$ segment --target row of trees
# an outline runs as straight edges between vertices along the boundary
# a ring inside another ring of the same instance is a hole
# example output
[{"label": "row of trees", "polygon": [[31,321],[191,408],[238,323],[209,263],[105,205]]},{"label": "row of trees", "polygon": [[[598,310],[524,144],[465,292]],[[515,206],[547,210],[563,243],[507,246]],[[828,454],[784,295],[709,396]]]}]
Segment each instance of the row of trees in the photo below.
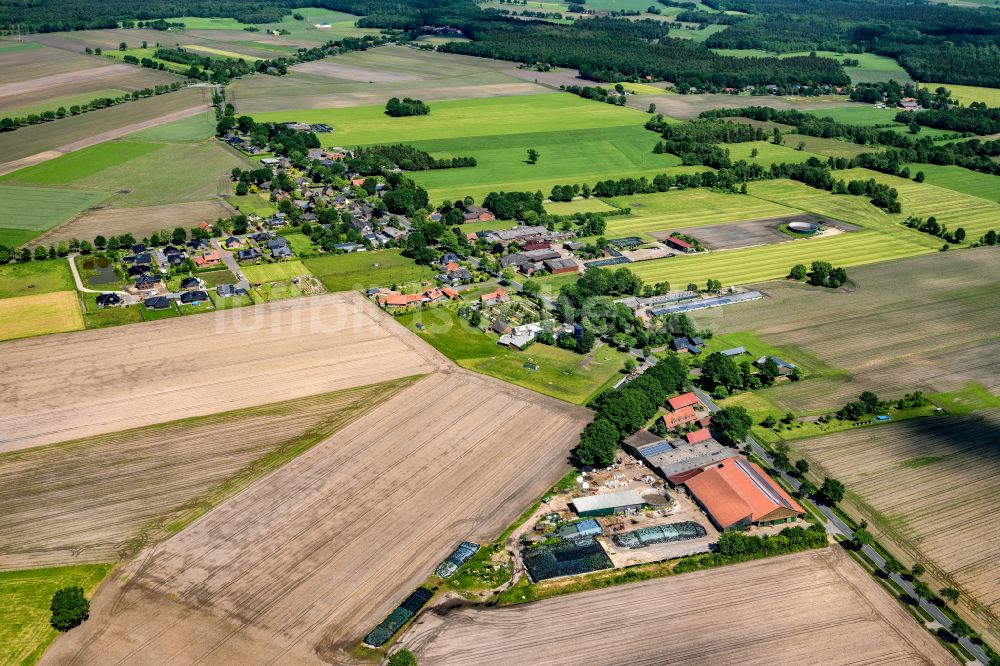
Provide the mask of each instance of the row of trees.
[{"label": "row of trees", "polygon": [[902,223],[906,226],[942,239],[952,244],[958,244],[964,242],[967,234],[963,227],[958,227],[954,231],[950,231],[946,225],[938,222],[934,216],[931,216],[926,219],[914,216],[910,216]]},{"label": "row of trees", "polygon": [[687,368],[680,359],[672,355],[658,363],[636,379],[619,389],[603,392],[593,403],[596,413],[595,418],[581,433],[580,441],[573,453],[580,465],[591,467],[602,467],[612,463],[620,440],[639,430],[656,412],[667,396],[682,390],[687,380]]},{"label": "row of trees", "polygon": [[474,167],[478,164],[474,157],[458,157],[435,159],[427,152],[405,144],[388,144],[366,147],[358,147],[354,152],[354,158],[348,161],[348,166],[351,170],[364,175],[380,174],[390,171],[395,165],[407,171],[468,167]]},{"label": "row of trees", "polygon": [[21,127],[38,124],[113,106],[136,100],[163,94],[181,89],[185,85],[179,82],[173,82],[169,84],[157,85],[151,88],[146,88],[114,97],[96,98],[87,103],[70,105],[69,108],[61,106],[54,110],[28,114],[23,117],[5,117],[0,120],[0,132],[12,131]]}]

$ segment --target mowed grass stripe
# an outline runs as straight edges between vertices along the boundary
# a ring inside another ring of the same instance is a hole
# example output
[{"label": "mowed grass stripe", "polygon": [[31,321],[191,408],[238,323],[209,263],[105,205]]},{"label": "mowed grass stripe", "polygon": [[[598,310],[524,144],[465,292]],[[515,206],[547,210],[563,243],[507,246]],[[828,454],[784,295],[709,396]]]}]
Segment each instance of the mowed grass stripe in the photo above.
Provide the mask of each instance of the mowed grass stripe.
[{"label": "mowed grass stripe", "polygon": [[100,192],[0,185],[0,198],[3,202],[4,211],[3,220],[0,224],[3,228],[32,231],[40,233],[67,221],[75,215],[107,198],[108,194]]},{"label": "mowed grass stripe", "polygon": [[252,115],[258,122],[279,122],[292,121],[330,124],[336,131],[318,136],[325,145],[351,145],[478,136],[521,134],[528,132],[555,131],[635,125],[641,126],[647,115],[634,109],[597,103],[564,93],[552,93],[526,96],[438,101],[430,102],[431,113],[426,116],[395,118],[387,116],[382,105],[329,109],[310,109],[257,113]]},{"label": "mowed grass stripe", "polygon": [[626,196],[609,199],[612,204],[621,208],[631,207],[632,213],[629,217],[608,219],[607,236],[647,235],[655,231],[710,225],[797,214],[796,210],[776,203],[742,195],[721,193],[706,189],[690,189],[656,194]]},{"label": "mowed grass stripe", "polygon": [[809,264],[813,261],[828,261],[836,266],[850,267],[933,252],[934,250],[920,243],[871,231],[864,231],[823,238],[792,241],[778,244],[727,251],[714,252],[704,255],[689,255],[632,264],[628,267],[648,284],[668,280],[673,284],[701,283],[710,278],[718,279],[725,285],[761,282],[785,277],[792,266],[799,263]]},{"label": "mowed grass stripe", "polygon": [[878,182],[889,185],[897,190],[904,216],[911,215],[922,217],[934,216],[951,230],[961,227],[967,231],[967,242],[975,241],[989,229],[1000,229],[1000,205],[977,196],[973,196],[927,183],[916,183],[910,180],[865,169],[853,169],[835,173],[846,180],[874,178]]}]

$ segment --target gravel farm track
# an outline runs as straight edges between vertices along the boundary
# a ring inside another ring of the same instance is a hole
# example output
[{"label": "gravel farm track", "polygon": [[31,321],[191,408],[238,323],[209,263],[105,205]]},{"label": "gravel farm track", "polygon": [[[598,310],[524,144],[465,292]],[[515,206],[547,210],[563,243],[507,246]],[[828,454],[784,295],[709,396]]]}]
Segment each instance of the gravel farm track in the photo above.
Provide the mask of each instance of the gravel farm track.
[{"label": "gravel farm track", "polygon": [[222,504],[174,537],[144,552],[105,582],[93,600],[90,620],[78,630],[61,636],[44,657],[42,663],[323,663],[352,663],[351,649],[462,540],[490,541],[569,467],[568,454],[591,412],[487,377],[451,367],[429,375],[266,478]]},{"label": "gravel farm track", "polygon": [[341,293],[157,322],[33,338],[3,343],[0,359],[0,453],[179,419],[216,413],[430,372],[447,364],[433,350],[358,295]]},{"label": "gravel farm track", "polygon": [[419,663],[446,666],[454,664],[558,666],[600,662],[603,666],[724,665],[821,664],[825,666],[881,664],[955,664],[948,652],[837,545],[825,549],[576,594],[526,604],[497,608],[465,608],[425,612],[398,642],[413,651]]}]

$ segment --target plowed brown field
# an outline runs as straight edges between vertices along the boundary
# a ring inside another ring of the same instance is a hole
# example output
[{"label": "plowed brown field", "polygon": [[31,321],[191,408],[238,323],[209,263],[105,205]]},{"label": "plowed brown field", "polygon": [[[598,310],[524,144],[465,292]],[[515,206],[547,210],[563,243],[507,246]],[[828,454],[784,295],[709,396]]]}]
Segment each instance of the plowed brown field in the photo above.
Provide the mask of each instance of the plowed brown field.
[{"label": "plowed brown field", "polygon": [[430,375],[216,509],[174,537],[146,552],[101,588],[86,624],[59,639],[43,660],[49,663],[319,663],[317,651],[330,662],[351,662],[349,650],[443,559],[459,540],[490,540],[568,468],[567,455],[591,414],[586,410],[456,368]]},{"label": "plowed brown field", "polygon": [[407,378],[295,400],[141,428],[0,455],[0,563],[0,569],[36,568],[82,563],[111,562],[134,555],[139,549],[168,537],[225,499],[328,436],[414,382]]},{"label": "plowed brown field", "polygon": [[840,549],[831,548],[537,602],[513,607],[485,609],[457,609],[442,616],[426,612],[399,643],[415,652],[419,663],[446,666],[450,664],[555,666],[588,663],[605,666],[726,665],[821,664],[825,666],[875,664],[955,664],[951,656],[858,566]]},{"label": "plowed brown field", "polygon": [[995,518],[1000,489],[1000,410],[988,410],[961,417],[919,419],[870,429],[852,430],[794,443],[795,448],[813,461],[815,469],[843,481],[851,492],[847,502],[870,523],[876,536],[908,566],[920,561],[934,578],[933,590],[951,586],[963,591],[963,600],[973,612],[966,617],[1000,639],[1000,523]]},{"label": "plowed brown field", "polygon": [[445,363],[442,357],[357,294],[333,294],[184,318],[16,341],[0,344],[0,452],[24,448],[311,395],[432,371]]}]

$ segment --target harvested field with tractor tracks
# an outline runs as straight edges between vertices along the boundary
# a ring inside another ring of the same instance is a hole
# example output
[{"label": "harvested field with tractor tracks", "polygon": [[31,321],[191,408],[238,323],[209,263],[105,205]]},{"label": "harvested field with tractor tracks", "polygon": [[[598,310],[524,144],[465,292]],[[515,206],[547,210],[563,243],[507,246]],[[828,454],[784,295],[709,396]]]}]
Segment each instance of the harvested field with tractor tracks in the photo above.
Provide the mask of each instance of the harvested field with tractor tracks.
[{"label": "harvested field with tractor tracks", "polygon": [[952,656],[841,549],[835,547],[792,555],[502,608],[459,608],[440,613],[426,612],[398,643],[414,652],[419,662],[441,666],[452,664],[502,665],[531,663],[537,666],[569,665],[597,661],[606,665],[739,664],[743,666],[808,663],[829,665],[896,664],[954,664]]},{"label": "harvested field with tractor tracks", "polygon": [[364,635],[402,600],[461,540],[491,541],[528,505],[569,469],[567,455],[590,416],[590,411],[466,371],[450,368],[430,375],[212,511],[179,534],[140,556],[102,586],[93,603],[90,620],[78,629],[59,638],[42,663],[147,663],[169,657],[178,663],[354,663],[351,652]]}]

